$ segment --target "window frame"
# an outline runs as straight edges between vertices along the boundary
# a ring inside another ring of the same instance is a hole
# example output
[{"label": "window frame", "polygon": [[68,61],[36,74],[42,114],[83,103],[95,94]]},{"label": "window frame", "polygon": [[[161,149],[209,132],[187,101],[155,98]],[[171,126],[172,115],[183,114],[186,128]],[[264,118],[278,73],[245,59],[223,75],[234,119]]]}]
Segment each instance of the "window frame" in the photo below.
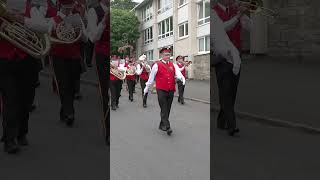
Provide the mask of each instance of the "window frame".
[{"label": "window frame", "polygon": [[[210,35],[205,35],[207,36],[198,37],[198,53],[201,54],[205,54],[210,53]],[[200,40],[202,40],[203,38],[203,46],[204,48],[202,52],[200,49]]]},{"label": "window frame", "polygon": [[144,45],[145,45],[149,44],[153,42],[153,29],[151,25],[150,27],[145,29],[143,32],[144,36],[143,34],[144,38],[144,42],[143,40]]},{"label": "window frame", "polygon": [[[205,17],[206,15],[206,2],[209,0],[203,0],[197,3],[198,4],[197,7],[198,5],[197,12],[198,26],[204,25],[210,23],[210,13],[209,16]],[[202,13],[203,17],[200,19],[199,15],[200,9],[200,7],[201,9],[200,4],[202,4]],[[210,0],[209,3],[209,7],[208,7],[210,10]]]},{"label": "window frame", "polygon": [[158,38],[159,40],[162,39],[173,36],[173,16],[169,16],[171,17],[167,18],[162,21],[158,23]]},{"label": "window frame", "polygon": [[[178,38],[181,39],[185,38],[189,36],[189,26],[188,28],[189,24],[188,21],[186,21],[184,22],[179,24],[178,27]],[[179,36],[181,35],[180,32],[180,27],[183,26],[183,36]],[[186,31],[187,28],[187,33]]]}]

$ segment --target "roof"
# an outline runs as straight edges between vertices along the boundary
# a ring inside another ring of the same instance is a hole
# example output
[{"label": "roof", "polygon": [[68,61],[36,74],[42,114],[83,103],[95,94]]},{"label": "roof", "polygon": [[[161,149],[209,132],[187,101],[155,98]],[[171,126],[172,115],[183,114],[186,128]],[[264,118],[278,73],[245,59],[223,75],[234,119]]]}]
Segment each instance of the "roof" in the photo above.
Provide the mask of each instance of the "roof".
[{"label": "roof", "polygon": [[152,0],[143,0],[143,1],[135,6],[131,11],[135,11],[136,9],[142,7],[142,6],[147,4]]}]

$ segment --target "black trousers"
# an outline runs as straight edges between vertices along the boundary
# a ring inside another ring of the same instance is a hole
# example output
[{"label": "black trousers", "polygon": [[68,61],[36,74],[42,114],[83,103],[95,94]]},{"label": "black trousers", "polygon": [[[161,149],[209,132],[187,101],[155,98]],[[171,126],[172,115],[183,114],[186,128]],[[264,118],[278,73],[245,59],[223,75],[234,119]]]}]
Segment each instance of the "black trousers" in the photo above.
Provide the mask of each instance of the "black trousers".
[{"label": "black trousers", "polygon": [[184,97],[184,93],[185,85],[183,85],[183,82],[178,80],[177,82],[179,95],[179,99],[183,98]]},{"label": "black trousers", "polygon": [[74,100],[76,91],[75,84],[77,80],[78,82],[80,71],[80,59],[65,59],[58,57],[54,57],[52,58],[53,62],[53,66],[56,79],[58,87],[59,97],[60,95],[61,107],[60,112],[61,118],[70,117],[74,117]]},{"label": "black trousers", "polygon": [[146,104],[147,100],[147,98],[148,94],[144,95],[144,89],[146,85],[147,80],[144,80],[140,78],[140,84],[142,92],[143,103]]},{"label": "black trousers", "polygon": [[96,53],[96,66],[99,83],[100,93],[100,95],[102,102],[104,118],[104,123],[106,135],[106,137],[109,137],[110,133],[110,116],[109,97],[109,86],[108,82],[110,77],[110,63],[106,63],[109,62],[109,57],[102,54]]},{"label": "black trousers", "polygon": [[85,50],[85,54],[86,58],[85,57],[87,65],[91,65],[92,63],[93,54],[94,50],[94,42],[93,44],[90,40],[86,43],[85,44],[85,48],[86,46]]},{"label": "black trousers", "polygon": [[32,99],[34,92],[34,73],[31,69],[33,68],[33,63],[30,57],[23,60],[18,59],[14,60],[0,59],[0,93],[2,94],[3,112],[3,120],[2,124],[3,128],[3,135],[2,140],[6,141],[10,141],[16,138],[25,136],[28,132],[29,109],[33,99]]},{"label": "black trousers", "polygon": [[134,87],[135,85],[135,80],[128,80],[127,78],[126,82],[127,80],[127,84],[129,93],[129,98],[132,97],[133,98]]},{"label": "black trousers", "polygon": [[220,110],[217,121],[217,127],[220,128],[225,128],[227,125],[227,128],[231,129],[236,128],[236,121],[235,110],[234,110],[237,91],[238,83],[239,83],[240,73],[238,75],[234,75],[232,71],[233,66],[232,64],[227,62],[228,61],[223,61],[215,66],[217,81],[219,92],[219,96]]},{"label": "black trousers", "polygon": [[110,83],[111,99],[111,106],[113,106],[113,107],[117,105],[119,100],[119,84],[120,84],[119,80],[111,80],[109,81]]},{"label": "black trousers", "polygon": [[157,90],[158,98],[158,102],[161,110],[160,114],[161,118],[160,127],[164,127],[164,129],[166,129],[170,128],[170,126],[169,117],[172,103],[174,96],[174,91],[166,91],[158,89]]}]

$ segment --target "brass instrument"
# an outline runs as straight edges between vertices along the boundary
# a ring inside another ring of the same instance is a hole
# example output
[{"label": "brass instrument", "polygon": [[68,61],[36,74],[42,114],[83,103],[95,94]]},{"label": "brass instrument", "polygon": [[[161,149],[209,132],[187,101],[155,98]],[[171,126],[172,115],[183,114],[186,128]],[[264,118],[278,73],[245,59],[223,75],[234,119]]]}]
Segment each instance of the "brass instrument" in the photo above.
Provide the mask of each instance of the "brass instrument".
[{"label": "brass instrument", "polygon": [[[70,9],[76,12],[76,13],[65,17],[62,22],[56,25],[55,31],[56,37],[50,37],[52,43],[65,44],[72,44],[78,41],[82,36],[84,30],[83,29],[83,23],[81,15],[77,15],[80,14],[80,9],[85,7],[85,6],[77,1],[75,1],[75,2]],[[65,22],[69,20],[71,22]],[[74,22],[72,21],[77,21],[78,22]]]},{"label": "brass instrument", "polygon": [[246,1],[238,0],[237,2],[244,5],[249,7],[249,11],[250,13],[259,14],[263,16],[269,17],[272,18],[276,18],[277,14],[276,12],[268,8],[263,7],[263,0],[250,0]]},{"label": "brass instrument", "polygon": [[152,72],[151,71],[150,67],[148,66],[146,66],[148,65],[144,63],[146,62],[141,62],[141,65],[145,68],[148,73]]},{"label": "brass instrument", "polygon": [[128,68],[126,72],[126,75],[135,75],[136,71],[135,65],[134,67],[133,65],[129,67]]},{"label": "brass instrument", "polygon": [[9,21],[10,17],[8,17],[8,12],[7,12],[5,3],[1,0],[0,1],[0,38],[2,38],[6,40],[12,44],[16,47],[24,51],[24,52],[37,59],[40,59],[47,55],[50,49],[50,41],[48,35],[44,34],[39,34],[32,31],[28,29],[23,25],[19,23],[12,20]]},{"label": "brass instrument", "polygon": [[63,21],[57,25],[55,33],[57,37],[58,38],[55,38],[51,36],[50,39],[52,43],[67,44],[72,44],[76,42],[81,38],[82,34],[82,26],[72,26],[69,24],[67,24]]},{"label": "brass instrument", "polygon": [[110,73],[116,77],[121,80],[124,80],[126,77],[126,72],[122,72],[118,70],[119,69],[110,62]]}]

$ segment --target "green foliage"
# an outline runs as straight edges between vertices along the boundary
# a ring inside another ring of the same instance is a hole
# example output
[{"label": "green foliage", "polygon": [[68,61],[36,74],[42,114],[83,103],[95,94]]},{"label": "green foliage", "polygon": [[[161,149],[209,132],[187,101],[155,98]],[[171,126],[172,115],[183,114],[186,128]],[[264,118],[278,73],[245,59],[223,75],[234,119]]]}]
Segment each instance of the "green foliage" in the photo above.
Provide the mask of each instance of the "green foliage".
[{"label": "green foliage", "polygon": [[130,10],[134,8],[137,4],[138,3],[131,1],[133,0],[114,0],[112,1],[111,2],[111,8],[122,9],[126,10]]},{"label": "green foliage", "polygon": [[131,44],[134,48],[137,40],[140,36],[139,27],[140,23],[138,19],[133,12],[129,12],[128,10],[116,9],[112,8],[111,11],[111,42],[110,40],[111,48],[111,53],[114,55],[122,55],[118,53],[118,48],[127,44]]}]

